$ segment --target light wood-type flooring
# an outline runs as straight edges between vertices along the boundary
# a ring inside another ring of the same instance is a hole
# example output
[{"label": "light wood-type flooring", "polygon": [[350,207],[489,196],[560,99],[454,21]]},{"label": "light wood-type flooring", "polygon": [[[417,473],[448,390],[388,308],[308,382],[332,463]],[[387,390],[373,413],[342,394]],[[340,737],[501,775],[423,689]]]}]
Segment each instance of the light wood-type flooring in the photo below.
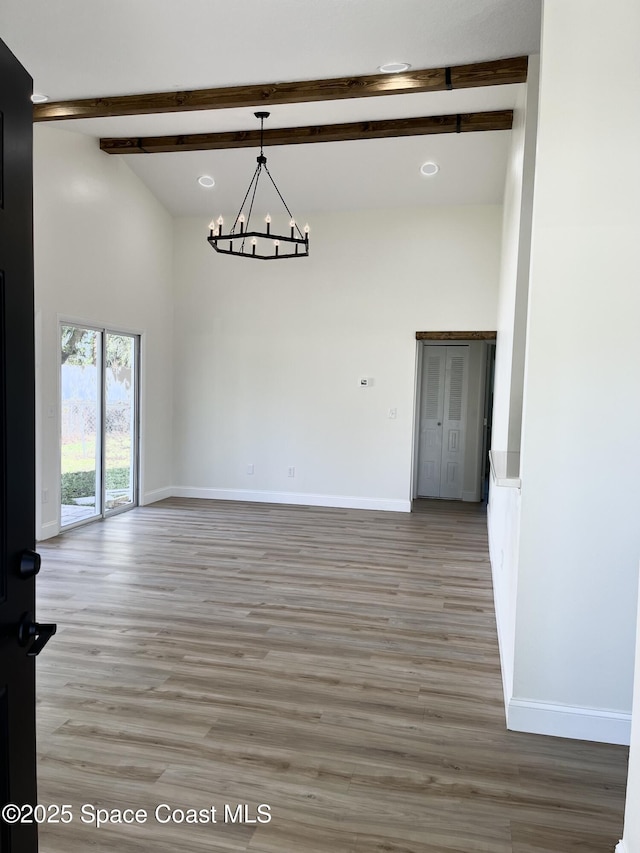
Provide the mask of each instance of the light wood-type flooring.
[{"label": "light wood-type flooring", "polygon": [[[58,622],[59,630],[38,660],[40,802],[72,805],[73,822],[41,826],[41,853],[201,853],[480,853],[604,853],[613,849],[622,829],[627,759],[626,748],[509,732],[505,728],[484,509],[478,505],[421,501],[413,514],[172,499],[69,532],[42,545],[38,619]],[[83,803],[109,809],[147,809],[146,824],[94,826],[79,819]],[[217,808],[216,823],[158,823],[152,813],[159,803],[181,810]],[[259,804],[270,805],[270,823],[224,823],[224,805],[247,804],[246,817],[255,821]]]}]

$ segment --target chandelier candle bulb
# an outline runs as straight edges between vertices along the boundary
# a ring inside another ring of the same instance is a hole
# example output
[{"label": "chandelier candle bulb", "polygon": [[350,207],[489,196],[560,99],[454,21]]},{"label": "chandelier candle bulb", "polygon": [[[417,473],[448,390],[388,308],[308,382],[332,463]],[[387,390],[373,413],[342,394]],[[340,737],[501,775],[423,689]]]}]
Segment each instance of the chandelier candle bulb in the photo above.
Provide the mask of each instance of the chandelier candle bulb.
[{"label": "chandelier candle bulb", "polygon": [[252,255],[255,255],[256,251],[257,238],[255,237],[254,236],[251,240],[252,250]]},{"label": "chandelier candle bulb", "polygon": [[291,233],[290,235],[292,239],[294,236],[295,220],[291,219],[290,224]]},{"label": "chandelier candle bulb", "polygon": [[276,257],[279,253],[279,240],[274,240],[275,253]]},{"label": "chandelier candle bulb", "polygon": [[304,227],[304,232],[307,238],[309,238],[308,237],[310,230],[309,224],[307,222]]},{"label": "chandelier candle bulb", "polygon": [[240,233],[242,234],[244,230],[245,217],[242,213],[239,218],[240,228]]},{"label": "chandelier candle bulb", "polygon": [[218,236],[222,235],[223,218],[220,214],[217,221],[218,227]]}]

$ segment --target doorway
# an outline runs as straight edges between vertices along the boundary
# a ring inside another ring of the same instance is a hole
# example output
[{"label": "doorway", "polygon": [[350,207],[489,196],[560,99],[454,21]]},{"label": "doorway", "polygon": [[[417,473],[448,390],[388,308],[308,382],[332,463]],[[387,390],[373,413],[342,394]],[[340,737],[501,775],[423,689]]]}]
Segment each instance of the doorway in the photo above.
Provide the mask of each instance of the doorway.
[{"label": "doorway", "polygon": [[123,332],[62,322],[60,326],[60,401],[61,423],[60,460],[61,465],[60,494],[60,527],[65,529],[132,508],[138,504],[139,368],[139,336]]},{"label": "doorway", "polygon": [[414,435],[413,498],[456,500],[479,502],[484,499],[483,482],[490,416],[491,397],[486,390],[492,386],[496,332],[417,332],[418,341],[416,382],[416,409]]}]

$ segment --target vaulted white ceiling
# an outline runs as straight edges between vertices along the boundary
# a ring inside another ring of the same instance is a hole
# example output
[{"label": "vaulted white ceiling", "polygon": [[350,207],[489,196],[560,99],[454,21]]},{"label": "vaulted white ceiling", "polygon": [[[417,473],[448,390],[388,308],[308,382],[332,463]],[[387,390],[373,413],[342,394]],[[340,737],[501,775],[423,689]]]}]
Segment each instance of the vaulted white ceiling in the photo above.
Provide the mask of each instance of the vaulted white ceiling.
[{"label": "vaulted white ceiling", "polygon": [[[34,77],[34,88],[54,100],[373,74],[385,62],[404,61],[416,69],[459,64],[534,53],[539,50],[540,0],[205,0],[1,0],[0,35]],[[458,203],[495,203],[501,201],[510,132],[496,132],[274,147],[267,150],[270,168],[291,206],[304,211]],[[126,156],[126,161],[174,215],[205,215],[238,207],[255,165],[255,151],[239,150]],[[515,104],[517,86],[491,88],[273,107],[269,127],[305,125],[509,108]],[[63,129],[98,136],[137,136],[234,130],[257,127],[252,108],[50,123]],[[433,179],[421,178],[418,167],[426,160],[436,160],[442,169]],[[204,191],[197,183],[197,176],[206,173],[215,177],[216,187]]]}]

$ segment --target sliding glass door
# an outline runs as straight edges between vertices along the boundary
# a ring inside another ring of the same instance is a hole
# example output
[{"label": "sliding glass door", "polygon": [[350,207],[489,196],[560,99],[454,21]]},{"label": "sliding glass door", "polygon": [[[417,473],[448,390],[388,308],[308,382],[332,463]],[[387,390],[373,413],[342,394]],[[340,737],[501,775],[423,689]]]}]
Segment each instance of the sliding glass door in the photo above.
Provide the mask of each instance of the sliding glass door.
[{"label": "sliding glass door", "polygon": [[61,376],[60,380],[61,398],[61,526],[66,526],[100,516],[102,512],[100,497],[102,489],[101,414],[102,333],[97,330],[64,325],[61,329]]},{"label": "sliding glass door", "polygon": [[114,331],[64,324],[60,326],[61,360],[61,527],[67,527],[137,506],[139,336]]},{"label": "sliding glass door", "polygon": [[106,331],[104,393],[104,502],[105,514],[116,510],[130,507],[136,504],[137,468],[137,361],[137,337]]}]

